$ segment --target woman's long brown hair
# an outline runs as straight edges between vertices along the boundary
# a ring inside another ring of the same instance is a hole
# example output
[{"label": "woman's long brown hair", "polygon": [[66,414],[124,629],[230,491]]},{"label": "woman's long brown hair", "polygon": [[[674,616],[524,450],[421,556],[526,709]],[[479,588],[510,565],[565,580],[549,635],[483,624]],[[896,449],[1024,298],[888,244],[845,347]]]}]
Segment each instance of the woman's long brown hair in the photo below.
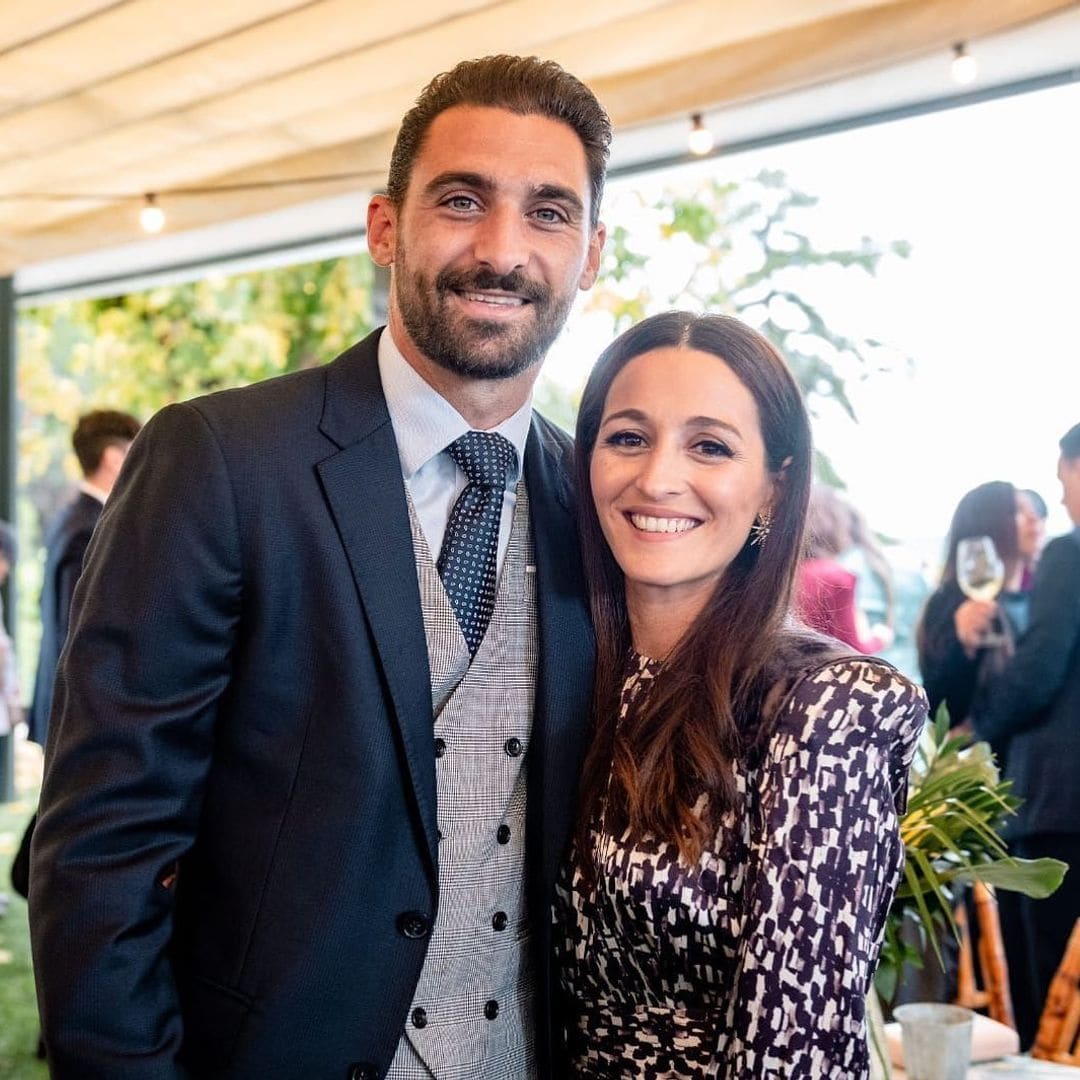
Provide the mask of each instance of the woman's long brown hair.
[{"label": "woman's long brown hair", "polygon": [[[774,680],[776,661],[799,634],[785,625],[801,543],[811,476],[811,432],[800,390],[779,353],[764,337],[731,317],[670,312],[647,319],[619,337],[599,357],[584,391],[577,422],[575,474],[584,563],[597,642],[592,741],[583,766],[577,843],[585,871],[591,874],[590,832],[604,806],[605,828],[617,835],[627,827],[634,840],[649,834],[676,843],[687,862],[695,862],[735,797],[734,761],[760,743],[763,704]],[[645,704],[630,721],[617,727],[620,694],[630,640],[623,576],[603,536],[591,494],[590,465],[609,389],[629,360],[671,346],[708,352],[726,363],[755,399],[769,470],[777,481],[770,536],[760,547],[746,542],[717,585],[705,607],[666,660]],[[710,796],[706,815],[696,815],[693,808],[704,791]]]}]

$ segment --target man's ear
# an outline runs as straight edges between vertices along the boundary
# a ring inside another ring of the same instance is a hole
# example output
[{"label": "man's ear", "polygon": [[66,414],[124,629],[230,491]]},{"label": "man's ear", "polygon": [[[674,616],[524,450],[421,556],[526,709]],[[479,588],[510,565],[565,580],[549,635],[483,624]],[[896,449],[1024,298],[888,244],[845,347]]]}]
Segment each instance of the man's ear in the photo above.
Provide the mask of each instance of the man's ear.
[{"label": "man's ear", "polygon": [[372,197],[367,210],[367,241],[369,252],[375,264],[386,268],[393,263],[396,246],[397,208],[386,195],[379,194]]},{"label": "man's ear", "polygon": [[606,238],[606,227],[603,223],[599,223],[590,236],[585,267],[579,280],[579,289],[584,291],[592,287],[596,280],[599,272],[603,246]]}]

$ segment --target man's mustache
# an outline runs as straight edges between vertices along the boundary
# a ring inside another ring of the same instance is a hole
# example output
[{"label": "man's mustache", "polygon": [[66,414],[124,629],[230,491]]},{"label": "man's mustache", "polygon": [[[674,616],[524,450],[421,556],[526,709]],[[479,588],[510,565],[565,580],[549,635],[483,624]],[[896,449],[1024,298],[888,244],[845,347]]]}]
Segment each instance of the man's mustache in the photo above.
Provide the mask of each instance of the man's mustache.
[{"label": "man's mustache", "polygon": [[439,272],[435,280],[436,290],[461,292],[494,290],[510,293],[520,296],[533,303],[544,304],[549,301],[551,293],[550,288],[525,276],[523,272],[517,270],[501,275],[487,269],[482,268],[471,271],[463,271],[446,268]]}]

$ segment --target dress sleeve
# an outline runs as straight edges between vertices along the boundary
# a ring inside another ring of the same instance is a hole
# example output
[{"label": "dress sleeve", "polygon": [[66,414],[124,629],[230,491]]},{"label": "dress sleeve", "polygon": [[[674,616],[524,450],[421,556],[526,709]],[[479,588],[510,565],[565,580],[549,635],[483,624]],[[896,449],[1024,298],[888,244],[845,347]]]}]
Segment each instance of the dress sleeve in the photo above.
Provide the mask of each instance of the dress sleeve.
[{"label": "dress sleeve", "polygon": [[903,854],[898,824],[905,802],[908,769],[927,713],[923,692],[884,663],[851,659],[834,663],[800,681],[778,720],[756,791],[751,793],[751,846],[733,991],[719,1045],[720,1074],[730,1080],[782,1075],[789,1080],[813,1080],[825,1076],[863,1077],[868,1071],[864,1002],[880,947],[886,917],[901,873]]}]

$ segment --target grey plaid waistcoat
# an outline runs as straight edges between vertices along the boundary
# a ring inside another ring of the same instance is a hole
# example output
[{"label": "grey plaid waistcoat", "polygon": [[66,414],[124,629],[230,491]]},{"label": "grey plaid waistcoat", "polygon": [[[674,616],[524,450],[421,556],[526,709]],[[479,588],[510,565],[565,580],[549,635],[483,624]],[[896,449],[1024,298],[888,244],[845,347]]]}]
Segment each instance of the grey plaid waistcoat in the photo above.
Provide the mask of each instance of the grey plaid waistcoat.
[{"label": "grey plaid waistcoat", "polygon": [[526,755],[531,732],[537,663],[535,565],[524,482],[519,482],[510,540],[501,571],[494,611],[484,638],[470,666],[469,653],[410,502],[409,506],[431,673],[439,823],[439,907],[421,975],[388,1080],[524,1080],[535,1075],[533,1008],[534,987],[525,896]]}]

